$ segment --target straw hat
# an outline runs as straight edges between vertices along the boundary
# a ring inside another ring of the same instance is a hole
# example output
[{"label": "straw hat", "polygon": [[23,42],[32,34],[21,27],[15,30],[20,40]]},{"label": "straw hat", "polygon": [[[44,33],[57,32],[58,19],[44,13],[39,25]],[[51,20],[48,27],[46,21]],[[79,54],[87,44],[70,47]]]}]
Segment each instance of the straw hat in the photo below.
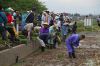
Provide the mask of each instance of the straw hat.
[{"label": "straw hat", "polygon": [[50,25],[46,22],[44,22],[43,25],[45,25],[49,26]]}]

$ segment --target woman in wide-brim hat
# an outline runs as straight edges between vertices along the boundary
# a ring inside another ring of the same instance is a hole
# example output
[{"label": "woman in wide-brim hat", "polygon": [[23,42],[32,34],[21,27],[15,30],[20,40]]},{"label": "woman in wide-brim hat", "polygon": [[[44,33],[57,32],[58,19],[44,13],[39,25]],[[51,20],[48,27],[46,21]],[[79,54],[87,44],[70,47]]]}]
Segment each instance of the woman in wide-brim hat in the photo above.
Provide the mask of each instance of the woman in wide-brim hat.
[{"label": "woman in wide-brim hat", "polygon": [[49,27],[49,24],[46,22],[45,22],[41,25],[44,27]]},{"label": "woman in wide-brim hat", "polygon": [[[39,33],[39,37],[42,41],[43,39],[43,41],[47,46],[48,42],[49,32],[49,24],[46,22],[45,21],[42,25],[44,26],[42,27],[41,28]],[[45,47],[41,46],[41,50],[44,51],[45,51]]]},{"label": "woman in wide-brim hat", "polygon": [[10,41],[13,42],[15,41],[17,34],[17,33],[14,26],[14,21],[13,17],[11,13],[11,10],[7,8],[8,9],[5,9],[6,14],[8,22],[7,23],[6,28],[7,30],[10,34]]},{"label": "woman in wide-brim hat", "polygon": [[2,40],[6,40],[6,31],[4,27],[6,27],[7,19],[6,15],[2,9],[3,9],[2,5],[0,3],[0,33],[2,37]]}]

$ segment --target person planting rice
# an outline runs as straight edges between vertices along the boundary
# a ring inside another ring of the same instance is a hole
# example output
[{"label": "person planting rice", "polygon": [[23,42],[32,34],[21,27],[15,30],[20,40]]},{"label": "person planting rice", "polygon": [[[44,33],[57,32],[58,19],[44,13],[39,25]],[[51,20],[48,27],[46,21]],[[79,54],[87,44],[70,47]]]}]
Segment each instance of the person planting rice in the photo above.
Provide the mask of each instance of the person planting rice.
[{"label": "person planting rice", "polygon": [[10,41],[14,43],[16,39],[16,32],[14,30],[15,26],[14,28],[14,21],[13,17],[11,13],[11,9],[10,11],[7,7],[7,9],[5,9],[5,12],[7,17],[8,23],[7,21],[6,29],[10,34]]},{"label": "person planting rice", "polygon": [[77,22],[75,22],[72,27],[72,33],[76,34],[77,30]]},{"label": "person planting rice", "polygon": [[8,21],[7,18],[7,17],[3,10],[2,11],[3,8],[1,4],[0,5],[0,32],[2,39],[2,40],[6,40],[6,29],[5,29],[7,21]]},{"label": "person planting rice", "polygon": [[80,40],[81,40],[85,39],[85,35],[73,34],[67,38],[65,42],[66,42],[66,45],[69,56],[69,58],[76,58],[75,54],[75,50],[74,47],[78,47],[79,45]]},{"label": "person planting rice", "polygon": [[50,38],[48,42],[51,46],[52,45],[53,48],[56,48],[57,38],[58,34],[57,36],[57,32],[58,28],[56,24],[55,24],[53,25],[49,28],[49,30]]},{"label": "person planting rice", "polygon": [[[49,33],[49,24],[46,22],[44,22],[43,25],[44,26],[40,28],[39,35],[39,39],[43,41],[44,43],[42,44],[48,45],[48,41]],[[41,46],[41,50],[44,52],[45,51],[45,47],[43,46]]]}]

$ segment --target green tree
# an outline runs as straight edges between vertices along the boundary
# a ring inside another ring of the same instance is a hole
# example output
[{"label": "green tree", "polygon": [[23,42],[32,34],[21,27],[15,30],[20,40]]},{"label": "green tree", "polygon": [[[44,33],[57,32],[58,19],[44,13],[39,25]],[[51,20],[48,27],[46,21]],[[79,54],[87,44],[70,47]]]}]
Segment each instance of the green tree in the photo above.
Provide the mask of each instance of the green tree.
[{"label": "green tree", "polygon": [[46,6],[41,2],[40,2],[37,0],[0,0],[0,4],[2,4],[4,8],[9,7],[9,6],[13,8],[15,10],[23,11],[30,10],[31,10],[33,6],[36,8],[36,12],[40,13],[44,10],[47,10]]}]

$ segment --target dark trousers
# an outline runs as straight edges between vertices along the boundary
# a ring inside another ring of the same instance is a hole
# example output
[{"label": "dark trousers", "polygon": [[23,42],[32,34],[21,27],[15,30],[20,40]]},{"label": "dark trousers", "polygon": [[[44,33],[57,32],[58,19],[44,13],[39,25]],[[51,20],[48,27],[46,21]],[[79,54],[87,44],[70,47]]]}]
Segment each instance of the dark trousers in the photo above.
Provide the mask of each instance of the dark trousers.
[{"label": "dark trousers", "polygon": [[45,51],[45,47],[41,46],[41,51],[44,52]]},{"label": "dark trousers", "polygon": [[16,37],[15,36],[15,32],[14,34],[13,28],[7,28],[7,29],[10,34],[10,41],[14,42],[14,41]]},{"label": "dark trousers", "polygon": [[56,48],[57,38],[56,36],[53,41],[53,48]]},{"label": "dark trousers", "polygon": [[97,21],[98,26],[100,27],[100,21]]},{"label": "dark trousers", "polygon": [[39,38],[43,40],[45,44],[48,44],[48,37],[49,39],[48,35],[40,35]]},{"label": "dark trousers", "polygon": [[2,30],[0,30],[0,33],[2,37],[2,40],[6,40],[6,30],[4,29]]},{"label": "dark trousers", "polygon": [[28,31],[24,29],[23,31],[22,29],[22,33],[26,38],[28,35]]},{"label": "dark trousers", "polygon": [[72,33],[76,34],[76,29],[72,29]]},{"label": "dark trousers", "polygon": [[63,35],[62,41],[65,42],[66,38],[66,35]]},{"label": "dark trousers", "polygon": [[16,20],[15,18],[14,23],[15,29],[17,24],[16,25]]},{"label": "dark trousers", "polygon": [[61,28],[59,26],[58,29],[59,33],[61,30]]},{"label": "dark trousers", "polygon": [[100,23],[98,23],[99,28],[100,27]]},{"label": "dark trousers", "polygon": [[76,52],[69,52],[69,58],[76,58],[75,53]]},{"label": "dark trousers", "polygon": [[75,50],[74,49],[73,44],[70,44],[73,51],[71,52],[69,52],[69,58],[76,58],[75,54]]}]

